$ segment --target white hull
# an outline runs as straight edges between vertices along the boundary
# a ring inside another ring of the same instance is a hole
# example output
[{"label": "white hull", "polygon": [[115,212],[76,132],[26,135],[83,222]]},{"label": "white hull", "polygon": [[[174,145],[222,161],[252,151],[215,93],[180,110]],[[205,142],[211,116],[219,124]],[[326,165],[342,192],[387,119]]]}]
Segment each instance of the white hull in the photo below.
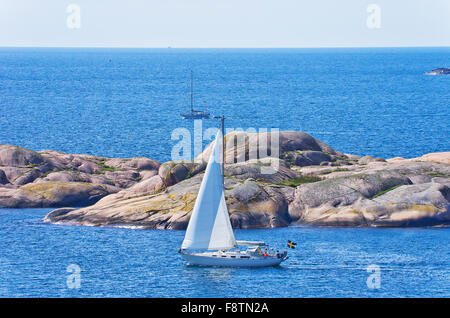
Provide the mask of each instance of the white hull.
[{"label": "white hull", "polygon": [[216,253],[181,253],[182,257],[186,260],[189,265],[208,266],[233,267],[260,267],[277,266],[287,258],[280,258],[272,256],[251,257],[247,257],[235,256],[233,259],[230,255],[222,257],[221,255],[212,256]]}]

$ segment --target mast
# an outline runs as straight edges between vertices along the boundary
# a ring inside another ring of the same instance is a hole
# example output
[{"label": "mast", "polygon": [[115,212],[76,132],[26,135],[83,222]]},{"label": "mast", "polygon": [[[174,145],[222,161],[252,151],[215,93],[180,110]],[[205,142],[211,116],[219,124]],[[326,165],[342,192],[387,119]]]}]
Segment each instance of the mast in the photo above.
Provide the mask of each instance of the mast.
[{"label": "mast", "polygon": [[222,161],[221,165],[222,175],[222,180],[223,186],[225,189],[224,184],[224,170],[225,152],[225,133],[224,122],[225,118],[222,114],[221,119],[222,139]]},{"label": "mast", "polygon": [[191,115],[193,112],[193,72],[191,69],[191,84],[190,89],[191,87],[190,98],[190,105]]}]

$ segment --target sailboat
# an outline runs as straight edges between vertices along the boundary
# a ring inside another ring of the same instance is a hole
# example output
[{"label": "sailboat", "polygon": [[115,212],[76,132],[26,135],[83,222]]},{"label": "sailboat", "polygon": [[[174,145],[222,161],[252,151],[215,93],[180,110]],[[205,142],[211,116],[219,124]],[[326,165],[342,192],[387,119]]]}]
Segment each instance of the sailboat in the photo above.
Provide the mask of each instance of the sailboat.
[{"label": "sailboat", "polygon": [[[189,265],[212,266],[241,267],[256,267],[275,266],[287,259],[287,252],[280,253],[271,251],[265,242],[236,241],[231,224],[224,194],[223,161],[223,132],[218,131],[215,141],[191,216],[182,245],[179,252]],[[222,139],[222,170],[220,165],[219,152],[220,139]],[[246,250],[241,250],[239,246],[247,246]],[[222,116],[222,127],[224,118]]]},{"label": "sailboat", "polygon": [[195,119],[210,118],[210,114],[207,111],[205,106],[205,111],[197,110],[196,111],[193,107],[193,73],[191,69],[191,73],[190,98],[190,113],[180,114],[184,119]]}]

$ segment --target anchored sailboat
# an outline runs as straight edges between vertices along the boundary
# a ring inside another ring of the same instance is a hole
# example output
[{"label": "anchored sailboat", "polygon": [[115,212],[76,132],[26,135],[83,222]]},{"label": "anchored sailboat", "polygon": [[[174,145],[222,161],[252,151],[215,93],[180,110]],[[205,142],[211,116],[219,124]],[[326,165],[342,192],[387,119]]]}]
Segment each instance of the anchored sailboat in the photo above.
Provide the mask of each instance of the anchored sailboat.
[{"label": "anchored sailboat", "polygon": [[[179,252],[186,261],[192,265],[215,266],[252,267],[275,266],[287,259],[287,252],[279,253],[268,252],[268,246],[263,242],[236,241],[232,228],[224,195],[223,172],[223,133],[218,132],[200,188],[181,248]],[[222,141],[222,174],[220,163],[220,141]],[[239,249],[239,245],[249,246],[244,252]],[[264,253],[261,247],[266,248]]]},{"label": "anchored sailboat", "polygon": [[210,118],[210,114],[205,110],[206,111],[195,110],[193,107],[193,73],[191,69],[191,76],[190,95],[190,113],[180,114],[184,119],[193,119]]}]

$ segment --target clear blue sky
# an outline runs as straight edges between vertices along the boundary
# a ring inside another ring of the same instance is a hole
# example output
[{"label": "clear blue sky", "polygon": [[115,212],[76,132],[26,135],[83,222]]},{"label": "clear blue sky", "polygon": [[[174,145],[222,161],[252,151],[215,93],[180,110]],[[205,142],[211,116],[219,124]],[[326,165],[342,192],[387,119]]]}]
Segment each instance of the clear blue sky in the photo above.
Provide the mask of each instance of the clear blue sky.
[{"label": "clear blue sky", "polygon": [[[321,47],[409,46],[450,46],[450,0],[269,0],[81,0],[0,0],[0,46],[76,46],[115,47]],[[66,7],[72,3],[79,4],[81,29],[68,29]],[[369,28],[366,21],[369,15],[366,8],[371,4],[377,4],[380,9],[380,28]]]}]

